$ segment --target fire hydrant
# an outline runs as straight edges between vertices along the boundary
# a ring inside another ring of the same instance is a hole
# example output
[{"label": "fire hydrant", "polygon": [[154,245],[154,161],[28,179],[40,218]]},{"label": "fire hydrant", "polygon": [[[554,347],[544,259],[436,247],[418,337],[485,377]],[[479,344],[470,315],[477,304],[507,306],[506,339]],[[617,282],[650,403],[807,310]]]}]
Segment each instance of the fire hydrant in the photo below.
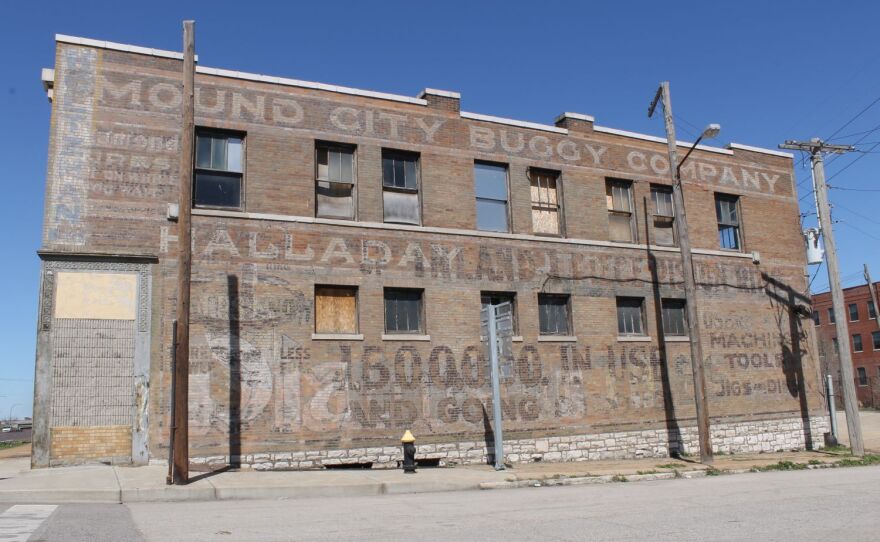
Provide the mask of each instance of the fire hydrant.
[{"label": "fire hydrant", "polygon": [[415,458],[416,448],[414,443],[415,439],[410,430],[407,430],[401,439],[403,450],[403,468],[405,473],[416,473],[416,467]]}]

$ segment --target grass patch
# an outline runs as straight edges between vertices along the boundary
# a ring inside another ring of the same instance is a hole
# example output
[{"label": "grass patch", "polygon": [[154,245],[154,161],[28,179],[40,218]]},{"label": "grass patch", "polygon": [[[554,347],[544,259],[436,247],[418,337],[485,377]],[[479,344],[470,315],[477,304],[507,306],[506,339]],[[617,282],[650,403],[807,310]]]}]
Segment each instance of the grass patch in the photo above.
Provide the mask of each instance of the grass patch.
[{"label": "grass patch", "polygon": [[611,481],[616,482],[627,482],[629,481],[627,477],[623,475],[617,474],[611,478]]},{"label": "grass patch", "polygon": [[818,465],[823,464],[823,462],[819,460],[815,459],[812,459],[808,461],[809,466],[810,465]]},{"label": "grass patch", "polygon": [[0,450],[5,449],[13,448],[27,444],[27,441],[22,441],[16,440],[14,441],[4,441],[0,442]]},{"label": "grass patch", "polygon": [[664,464],[656,465],[657,468],[666,469],[675,469],[686,466],[685,464],[681,463],[668,463]]},{"label": "grass patch", "polygon": [[850,448],[846,446],[838,444],[838,445],[827,447],[825,447],[822,451],[829,453],[837,454],[842,453],[850,453]]},{"label": "grass patch", "polygon": [[840,467],[865,466],[880,464],[880,454],[867,454],[861,458],[846,458],[836,461],[833,465]]},{"label": "grass patch", "polygon": [[718,469],[714,467],[710,467],[704,472],[706,472],[706,476],[717,476],[728,473],[728,471],[723,469]]},{"label": "grass patch", "polygon": [[787,461],[780,461],[776,463],[768,465],[752,467],[751,471],[755,472],[782,471],[803,470],[807,468],[807,464],[803,463],[797,463],[785,460]]},{"label": "grass patch", "polygon": [[636,473],[638,475],[644,475],[657,474],[660,472],[658,471],[653,469],[651,470],[645,470],[647,471],[637,470]]}]

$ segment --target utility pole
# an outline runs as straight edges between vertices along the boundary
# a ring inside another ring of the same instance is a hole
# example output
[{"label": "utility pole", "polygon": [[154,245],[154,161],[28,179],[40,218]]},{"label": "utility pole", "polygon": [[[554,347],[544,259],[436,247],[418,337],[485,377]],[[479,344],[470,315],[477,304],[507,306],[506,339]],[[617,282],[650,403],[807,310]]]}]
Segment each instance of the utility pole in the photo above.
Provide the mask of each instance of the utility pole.
[{"label": "utility pole", "polygon": [[672,186],[676,233],[679,240],[690,337],[690,349],[694,387],[696,413],[701,463],[711,465],[714,460],[711,439],[701,339],[701,328],[697,310],[696,285],[684,202],[680,174],[680,164],[677,158],[675,129],[668,82],[663,81],[649,109],[649,117],[652,116],[658,101],[662,99],[667,140]]},{"label": "utility pole", "polygon": [[184,58],[183,65],[183,118],[181,140],[178,239],[179,257],[178,261],[177,314],[173,394],[174,409],[173,424],[173,467],[172,476],[174,484],[185,484],[189,482],[188,422],[189,332],[192,242],[191,219],[194,133],[194,74],[195,70],[194,21],[188,20],[183,23],[184,30],[183,43]]},{"label": "utility pole", "polygon": [[[875,323],[877,323],[880,329],[880,317],[877,317],[877,311],[880,310],[880,305],[878,305],[877,293],[871,278],[867,263],[863,264],[864,274],[865,279],[868,285],[875,311]],[[870,319],[870,313],[869,316]]]},{"label": "utility pole", "polygon": [[827,260],[827,269],[834,311],[836,318],[837,334],[841,376],[841,386],[851,449],[855,456],[864,456],[864,449],[856,396],[849,334],[843,294],[841,289],[839,267],[830,213],[830,209],[825,178],[823,153],[831,153],[840,154],[854,150],[853,146],[843,145],[830,145],[817,138],[804,142],[789,140],[778,147],[785,149],[805,151],[811,154],[813,172],[814,192],[816,196],[820,227],[825,239],[825,252]]}]

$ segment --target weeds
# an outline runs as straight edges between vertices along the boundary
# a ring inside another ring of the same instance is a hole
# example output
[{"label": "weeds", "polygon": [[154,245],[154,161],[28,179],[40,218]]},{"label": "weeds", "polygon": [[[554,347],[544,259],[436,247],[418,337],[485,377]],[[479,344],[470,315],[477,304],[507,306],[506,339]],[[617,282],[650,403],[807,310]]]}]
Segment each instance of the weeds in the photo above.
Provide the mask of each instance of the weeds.
[{"label": "weeds", "polygon": [[681,463],[668,463],[664,464],[656,465],[657,468],[664,469],[676,469],[682,467],[686,466],[685,465]]},{"label": "weeds", "polygon": [[647,471],[637,470],[636,473],[638,475],[644,475],[657,474],[660,472],[658,471],[653,469],[651,470],[645,470]]},{"label": "weeds", "polygon": [[617,474],[611,478],[611,481],[616,482],[627,482],[629,481],[627,477],[623,475]]}]

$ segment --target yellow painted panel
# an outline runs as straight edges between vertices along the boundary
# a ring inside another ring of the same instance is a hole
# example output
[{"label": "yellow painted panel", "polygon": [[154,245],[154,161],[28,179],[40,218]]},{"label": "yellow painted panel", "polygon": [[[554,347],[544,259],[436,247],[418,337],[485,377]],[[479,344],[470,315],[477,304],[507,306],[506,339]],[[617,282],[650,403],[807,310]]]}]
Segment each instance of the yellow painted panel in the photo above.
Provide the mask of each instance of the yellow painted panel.
[{"label": "yellow painted panel", "polygon": [[79,272],[58,272],[56,281],[55,318],[109,319],[134,320],[136,316],[137,292],[137,278],[136,274]]}]

